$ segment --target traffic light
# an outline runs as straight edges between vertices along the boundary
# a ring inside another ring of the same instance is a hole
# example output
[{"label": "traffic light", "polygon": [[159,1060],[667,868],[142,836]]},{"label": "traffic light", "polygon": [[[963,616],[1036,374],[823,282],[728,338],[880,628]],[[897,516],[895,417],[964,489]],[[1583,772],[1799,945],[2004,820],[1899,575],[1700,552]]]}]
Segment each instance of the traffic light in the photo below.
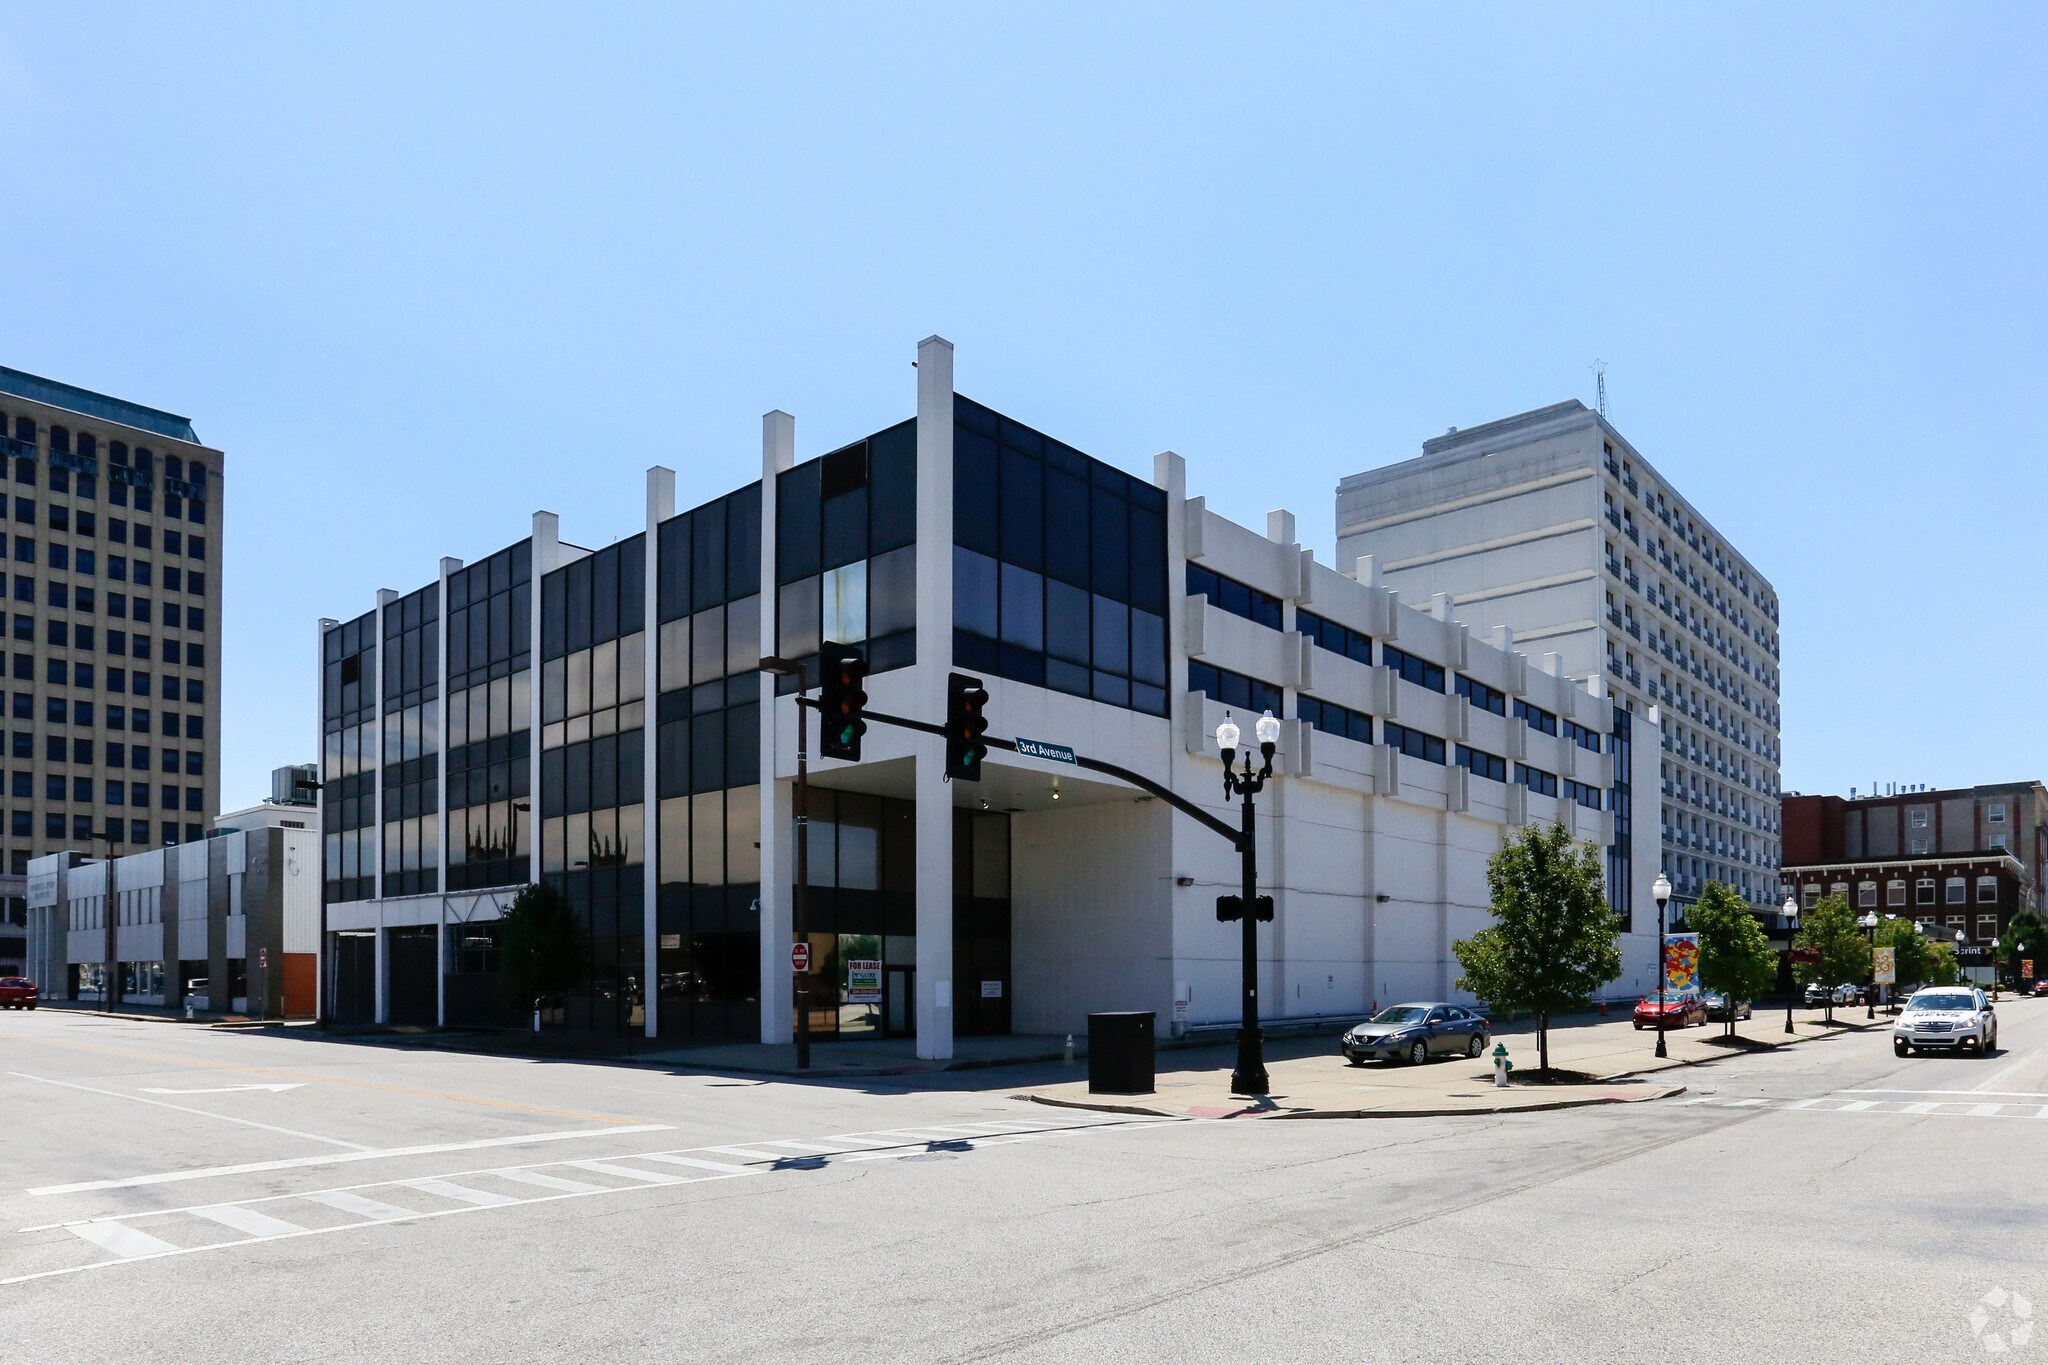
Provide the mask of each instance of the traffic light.
[{"label": "traffic light", "polygon": [[[1234,922],[1242,920],[1245,914],[1242,896],[1226,895],[1217,897],[1216,910],[1218,922]],[[1275,905],[1274,898],[1269,895],[1261,895],[1254,898],[1254,919],[1261,922],[1271,922],[1274,918]]]},{"label": "traffic light", "polygon": [[989,724],[983,711],[989,695],[979,678],[955,673],[949,676],[946,733],[946,776],[951,780],[978,781],[987,746],[983,738]]},{"label": "traffic light", "polygon": [[838,644],[826,644],[821,652],[820,660],[822,681],[820,704],[821,722],[820,754],[824,757],[856,761],[861,757],[861,740],[867,726],[862,713],[868,700],[863,686],[868,664],[860,649]]}]

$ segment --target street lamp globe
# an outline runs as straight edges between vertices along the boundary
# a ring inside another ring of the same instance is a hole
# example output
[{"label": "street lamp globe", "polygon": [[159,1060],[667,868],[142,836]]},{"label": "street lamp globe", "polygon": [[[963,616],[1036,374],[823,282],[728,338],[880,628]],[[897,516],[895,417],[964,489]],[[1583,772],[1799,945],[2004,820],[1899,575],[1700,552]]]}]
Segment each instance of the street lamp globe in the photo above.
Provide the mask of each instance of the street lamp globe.
[{"label": "street lamp globe", "polygon": [[1231,717],[1231,712],[1226,711],[1225,718],[1216,730],[1216,739],[1226,771],[1232,767],[1241,736],[1241,730]]},{"label": "street lamp globe", "polygon": [[1280,722],[1268,709],[1255,723],[1254,730],[1255,736],[1262,749],[1269,754],[1276,744],[1280,734]]},{"label": "street lamp globe", "polygon": [[1788,895],[1781,908],[1784,915],[1792,927],[1796,928],[1799,906],[1795,898]]},{"label": "street lamp globe", "polygon": [[1660,871],[1653,883],[1652,888],[1653,896],[1660,906],[1668,902],[1674,889],[1667,876]]}]

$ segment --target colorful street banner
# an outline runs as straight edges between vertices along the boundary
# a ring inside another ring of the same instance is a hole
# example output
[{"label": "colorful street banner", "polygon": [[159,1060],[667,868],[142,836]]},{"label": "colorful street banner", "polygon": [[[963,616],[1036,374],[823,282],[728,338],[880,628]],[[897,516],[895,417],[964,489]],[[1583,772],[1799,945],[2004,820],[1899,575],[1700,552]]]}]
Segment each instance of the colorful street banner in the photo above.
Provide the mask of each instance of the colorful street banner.
[{"label": "colorful street banner", "polygon": [[1897,984],[1895,948],[1890,946],[1882,946],[1875,949],[1874,968],[1874,984]]},{"label": "colorful street banner", "polygon": [[846,964],[847,970],[846,1001],[851,1004],[882,1003],[882,963],[878,960],[849,959]]},{"label": "colorful street banner", "polygon": [[2021,976],[2023,980],[2034,980],[2034,961],[2030,959],[2022,959],[2022,965]]},{"label": "colorful street banner", "polygon": [[1700,987],[1698,974],[1699,964],[1699,938],[1697,934],[1671,934],[1666,936],[1664,943],[1664,960],[1665,990],[1676,992],[1697,991]]}]

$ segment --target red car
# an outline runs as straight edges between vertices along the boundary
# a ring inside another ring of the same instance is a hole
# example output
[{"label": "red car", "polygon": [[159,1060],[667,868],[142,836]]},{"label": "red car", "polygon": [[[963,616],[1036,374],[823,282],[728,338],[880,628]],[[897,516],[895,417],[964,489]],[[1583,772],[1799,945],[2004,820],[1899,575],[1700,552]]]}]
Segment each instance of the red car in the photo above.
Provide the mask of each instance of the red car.
[{"label": "red car", "polygon": [[[1693,993],[1679,994],[1666,994],[1662,1007],[1664,1026],[1666,1030],[1688,1027],[1695,1023],[1704,1026],[1708,1021],[1707,1008],[1703,997]],[[1651,995],[1640,1001],[1633,1012],[1633,1025],[1638,1030],[1658,1027],[1659,1003],[1657,996]]]},{"label": "red car", "polygon": [[37,1007],[39,995],[36,983],[28,977],[0,977],[0,1008],[23,1008],[32,1010]]},{"label": "red car", "polygon": [[2048,996],[2048,980],[2042,980],[2034,983],[2032,987],[2032,993],[2036,996]]}]

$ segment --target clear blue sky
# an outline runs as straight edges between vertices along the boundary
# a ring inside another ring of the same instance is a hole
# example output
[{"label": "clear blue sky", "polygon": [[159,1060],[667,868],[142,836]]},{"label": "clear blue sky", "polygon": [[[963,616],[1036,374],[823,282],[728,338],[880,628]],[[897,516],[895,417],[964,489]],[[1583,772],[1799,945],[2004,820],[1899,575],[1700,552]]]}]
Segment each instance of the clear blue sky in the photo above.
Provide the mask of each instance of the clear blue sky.
[{"label": "clear blue sky", "polygon": [[0,216],[0,362],[172,409],[228,454],[224,801],[260,796],[270,766],[314,755],[314,624],[430,579],[440,554],[474,558],[518,537],[535,508],[560,512],[568,539],[597,546],[637,527],[642,469],[675,466],[683,506],[745,482],[757,467],[761,412],[792,410],[806,455],[911,414],[913,343],[936,331],[956,341],[960,388],[1133,471],[1176,448],[1215,509],[1253,524],[1283,505],[1327,561],[1338,477],[1416,453],[1425,436],[1591,391],[1590,361],[1605,357],[1616,425],[1776,583],[1784,602],[1785,785],[1812,792],[1892,780],[1948,784],[2047,776],[2042,595],[2044,299],[2044,13],[2040,6],[1224,6],[153,5],[0,1],[0,133],[10,205]]}]

